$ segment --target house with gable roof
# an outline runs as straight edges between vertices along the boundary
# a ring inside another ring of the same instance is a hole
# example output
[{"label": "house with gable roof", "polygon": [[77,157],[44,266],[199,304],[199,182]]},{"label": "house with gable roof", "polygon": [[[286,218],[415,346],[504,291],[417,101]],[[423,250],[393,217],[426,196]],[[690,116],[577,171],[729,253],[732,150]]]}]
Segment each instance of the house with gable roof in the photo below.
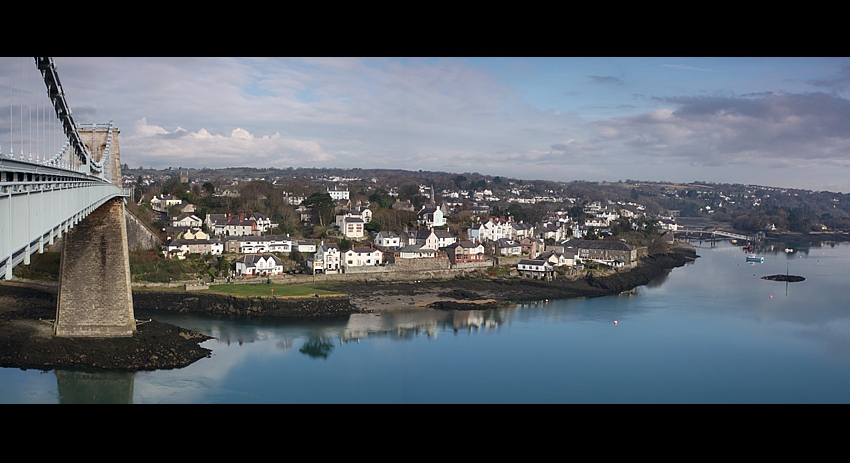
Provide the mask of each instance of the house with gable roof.
[{"label": "house with gable roof", "polygon": [[313,269],[325,273],[338,273],[341,268],[341,252],[339,246],[335,243],[326,243],[322,242],[316,249],[313,259]]},{"label": "house with gable roof", "polygon": [[377,246],[386,249],[392,249],[400,247],[400,236],[391,231],[382,230],[375,236],[374,243]]},{"label": "house with gable roof", "polygon": [[554,267],[549,263],[547,261],[535,259],[522,259],[517,265],[517,269],[520,275],[522,276],[539,279],[544,279],[551,280],[554,276]]},{"label": "house with gable roof", "polygon": [[446,247],[446,252],[450,260],[454,264],[468,262],[481,262],[485,261],[484,252],[484,246],[479,243],[474,243],[470,241],[461,241],[452,244]]},{"label": "house with gable roof", "polygon": [[435,204],[437,203],[429,203],[422,206],[422,208],[417,215],[418,224],[428,227],[438,227],[446,225],[447,223],[445,216],[447,212],[445,203]]},{"label": "house with gable roof", "polygon": [[237,274],[242,276],[249,277],[272,275],[279,275],[283,273],[283,261],[272,254],[252,254],[243,256],[236,260],[235,265]]},{"label": "house with gable roof", "polygon": [[178,216],[173,218],[172,219],[172,227],[194,227],[198,228],[202,226],[203,221],[193,213],[183,213]]}]

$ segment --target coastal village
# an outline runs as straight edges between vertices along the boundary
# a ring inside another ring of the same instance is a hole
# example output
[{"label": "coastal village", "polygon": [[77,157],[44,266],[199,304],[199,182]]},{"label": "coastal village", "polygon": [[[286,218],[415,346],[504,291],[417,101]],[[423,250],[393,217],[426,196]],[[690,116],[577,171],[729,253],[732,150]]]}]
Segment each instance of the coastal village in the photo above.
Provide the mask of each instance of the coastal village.
[{"label": "coastal village", "polygon": [[[139,210],[149,210],[163,242],[159,250],[162,258],[172,260],[218,258],[215,270],[199,276],[200,282],[245,282],[264,277],[281,282],[280,276],[328,280],[339,274],[367,280],[414,280],[420,277],[446,278],[477,271],[544,280],[582,275],[590,271],[617,271],[631,268],[654,247],[655,252],[666,250],[674,241],[672,232],[678,228],[674,214],[649,214],[644,206],[635,202],[589,201],[570,197],[530,196],[521,181],[507,180],[499,193],[508,197],[498,198],[486,181],[470,182],[474,188],[438,189],[432,184],[380,185],[378,179],[334,176],[318,177],[300,192],[287,191],[286,179],[255,178],[231,179],[212,184],[213,178],[190,178],[187,171],[178,171],[178,176],[164,175],[160,179],[126,174],[125,185],[139,187],[171,182],[169,187],[136,196]],[[221,213],[203,205],[213,198],[240,198],[248,185],[261,183],[268,187],[254,204],[268,202],[270,193],[288,210],[271,217],[250,209]],[[530,221],[516,217],[536,203],[556,205],[536,220]],[[186,200],[192,190],[200,204]],[[352,191],[355,185],[368,184],[357,193]]]}]

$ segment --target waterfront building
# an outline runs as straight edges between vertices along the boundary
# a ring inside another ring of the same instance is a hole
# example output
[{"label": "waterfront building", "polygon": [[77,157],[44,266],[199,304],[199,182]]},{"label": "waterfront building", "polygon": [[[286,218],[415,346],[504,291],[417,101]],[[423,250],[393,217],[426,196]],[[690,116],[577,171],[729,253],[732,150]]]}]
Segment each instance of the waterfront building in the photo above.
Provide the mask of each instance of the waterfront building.
[{"label": "waterfront building", "polygon": [[457,263],[472,262],[481,262],[485,261],[484,250],[484,246],[479,243],[474,243],[470,241],[460,241],[446,247],[446,253],[453,264]]},{"label": "waterfront building", "polygon": [[338,273],[340,270],[341,254],[340,249],[336,243],[326,243],[322,242],[316,249],[315,255],[313,260],[316,264],[321,263],[319,267],[313,267],[315,270],[319,270],[323,273]]},{"label": "waterfront building", "polygon": [[283,273],[283,261],[272,254],[254,254],[243,256],[236,260],[236,273],[242,276],[249,277],[273,275],[279,275]]},{"label": "waterfront building", "polygon": [[621,241],[588,240],[572,239],[563,243],[565,253],[574,253],[579,261],[592,261],[614,266],[621,266],[617,261],[622,262],[622,266],[631,266],[637,261],[637,250],[626,243]]},{"label": "waterfront building", "polygon": [[344,253],[344,268],[370,266],[376,266],[381,264],[383,253],[378,249],[366,247],[356,247],[349,250]]},{"label": "waterfront building", "polygon": [[554,267],[546,261],[534,259],[522,259],[517,265],[517,270],[521,276],[540,279],[550,279],[554,277]]}]

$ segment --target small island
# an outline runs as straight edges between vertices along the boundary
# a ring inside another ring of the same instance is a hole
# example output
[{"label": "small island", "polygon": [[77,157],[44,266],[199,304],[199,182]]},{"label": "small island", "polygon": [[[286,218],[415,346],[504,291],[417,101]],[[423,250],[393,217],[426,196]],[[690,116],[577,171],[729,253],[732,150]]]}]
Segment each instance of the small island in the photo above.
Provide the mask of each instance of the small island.
[{"label": "small island", "polygon": [[764,280],[778,281],[789,282],[797,282],[804,281],[805,277],[793,275],[783,275],[780,274],[776,275],[765,276],[761,278]]}]

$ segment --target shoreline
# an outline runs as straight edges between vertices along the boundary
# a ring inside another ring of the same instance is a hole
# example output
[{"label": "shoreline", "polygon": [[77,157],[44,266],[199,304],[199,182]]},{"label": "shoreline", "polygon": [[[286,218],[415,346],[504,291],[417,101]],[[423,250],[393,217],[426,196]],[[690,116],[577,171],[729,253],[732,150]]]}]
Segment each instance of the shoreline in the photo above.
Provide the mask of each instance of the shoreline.
[{"label": "shoreline", "polygon": [[[326,283],[322,285],[346,296],[306,298],[240,297],[212,293],[145,290],[133,291],[134,305],[140,311],[188,313],[215,317],[224,316],[295,319],[341,319],[353,314],[428,307],[441,310],[481,310],[493,308],[503,303],[537,300],[609,296],[632,290],[699,257],[693,250],[676,249],[670,254],[647,256],[634,268],[603,276],[587,275],[572,279],[563,278],[547,281],[515,277],[491,279],[473,278],[395,283]],[[211,355],[212,351],[199,345],[213,337],[154,320],[139,324],[133,336],[125,338],[55,338],[51,324],[43,321],[55,317],[56,295],[47,288],[35,288],[18,285],[0,285],[0,367],[48,370],[59,368],[92,368],[104,370],[134,371],[181,368]]]},{"label": "shoreline", "polygon": [[546,281],[517,277],[489,279],[481,278],[460,279],[436,281],[430,280],[413,283],[388,283],[374,284],[344,283],[324,284],[325,288],[350,295],[351,304],[362,311],[369,312],[418,307],[427,307],[446,310],[481,310],[494,307],[501,303],[582,297],[599,297],[620,294],[646,284],[655,278],[695,260],[699,256],[692,250],[678,249],[666,255],[648,256],[635,268],[603,276],[587,276],[576,278],[557,278],[552,281]]}]

